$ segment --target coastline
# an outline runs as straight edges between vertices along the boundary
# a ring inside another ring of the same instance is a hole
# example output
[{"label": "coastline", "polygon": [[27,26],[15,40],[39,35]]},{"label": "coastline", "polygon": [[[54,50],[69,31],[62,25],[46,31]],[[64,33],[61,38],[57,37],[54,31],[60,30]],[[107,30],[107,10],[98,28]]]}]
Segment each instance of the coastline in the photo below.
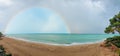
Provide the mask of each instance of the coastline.
[{"label": "coastline", "polygon": [[75,43],[64,44],[52,43],[45,42],[41,42],[33,41],[21,38],[11,37],[7,36],[7,38],[11,38],[17,40],[23,41],[31,43],[42,44],[52,45],[59,46],[69,46],[80,45],[84,45],[89,44],[87,45],[92,44],[102,43],[105,39],[93,42],[89,42],[81,43],[77,43],[73,42]]},{"label": "coastline", "polygon": [[7,52],[8,53],[12,53],[13,56],[104,56],[106,55],[106,51],[107,52],[107,55],[112,56],[113,53],[108,50],[104,49],[105,48],[100,47],[100,43],[89,44],[77,45],[67,46],[63,46],[51,45],[40,43],[35,43],[24,41],[11,38],[5,37],[1,40],[0,41],[0,45],[3,45],[5,48]]}]

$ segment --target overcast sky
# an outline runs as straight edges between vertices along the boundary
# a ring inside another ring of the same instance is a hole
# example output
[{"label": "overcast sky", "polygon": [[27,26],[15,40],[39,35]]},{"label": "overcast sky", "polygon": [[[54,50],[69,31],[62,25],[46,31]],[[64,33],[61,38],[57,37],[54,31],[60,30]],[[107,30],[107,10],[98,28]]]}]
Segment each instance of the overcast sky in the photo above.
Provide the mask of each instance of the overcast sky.
[{"label": "overcast sky", "polygon": [[65,23],[69,29],[70,33],[104,33],[104,30],[107,25],[108,27],[109,21],[109,19],[119,12],[120,10],[120,0],[0,0],[0,29],[1,31],[5,31],[7,26],[8,26],[10,21],[17,15],[19,15],[19,13],[30,9],[35,7],[40,8],[47,8],[57,13],[57,15],[59,15],[65,22]]}]

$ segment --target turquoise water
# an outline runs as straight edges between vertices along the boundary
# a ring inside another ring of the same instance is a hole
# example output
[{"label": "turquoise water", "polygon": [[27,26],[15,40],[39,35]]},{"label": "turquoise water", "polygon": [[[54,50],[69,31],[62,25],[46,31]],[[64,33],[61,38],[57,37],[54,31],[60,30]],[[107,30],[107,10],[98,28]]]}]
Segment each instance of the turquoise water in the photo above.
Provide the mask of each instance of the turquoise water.
[{"label": "turquoise water", "polygon": [[30,41],[35,42],[36,42],[40,43],[38,42],[42,43],[40,42],[45,43],[58,44],[74,44],[72,43],[76,44],[74,43],[78,44],[91,43],[99,42],[102,41],[107,38],[110,37],[115,36],[112,34],[9,34],[8,36],[16,38]]}]

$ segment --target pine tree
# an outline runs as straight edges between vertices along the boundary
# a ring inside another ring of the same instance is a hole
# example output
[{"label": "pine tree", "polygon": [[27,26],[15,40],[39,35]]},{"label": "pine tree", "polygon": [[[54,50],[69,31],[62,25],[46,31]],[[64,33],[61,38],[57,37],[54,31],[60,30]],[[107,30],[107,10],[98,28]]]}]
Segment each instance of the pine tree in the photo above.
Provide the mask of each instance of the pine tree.
[{"label": "pine tree", "polygon": [[113,33],[113,35],[116,31],[117,32],[120,34],[120,11],[119,13],[109,20],[110,21],[110,25],[107,27],[106,28],[104,32],[110,34],[108,33]]}]

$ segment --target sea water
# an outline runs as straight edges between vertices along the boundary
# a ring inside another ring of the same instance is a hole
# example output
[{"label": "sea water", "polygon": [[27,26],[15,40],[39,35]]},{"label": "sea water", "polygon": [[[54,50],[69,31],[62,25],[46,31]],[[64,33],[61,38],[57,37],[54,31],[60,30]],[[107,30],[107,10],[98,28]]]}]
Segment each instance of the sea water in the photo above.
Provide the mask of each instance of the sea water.
[{"label": "sea water", "polygon": [[56,44],[61,45],[59,44],[63,45],[68,44],[66,45],[77,44],[81,44],[90,43],[94,43],[102,41],[109,37],[115,36],[112,34],[37,34],[39,33],[35,34],[36,33],[32,34],[8,34],[7,36],[13,37],[13,38],[25,40],[33,42],[42,43]]}]

